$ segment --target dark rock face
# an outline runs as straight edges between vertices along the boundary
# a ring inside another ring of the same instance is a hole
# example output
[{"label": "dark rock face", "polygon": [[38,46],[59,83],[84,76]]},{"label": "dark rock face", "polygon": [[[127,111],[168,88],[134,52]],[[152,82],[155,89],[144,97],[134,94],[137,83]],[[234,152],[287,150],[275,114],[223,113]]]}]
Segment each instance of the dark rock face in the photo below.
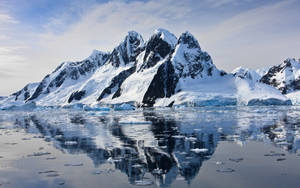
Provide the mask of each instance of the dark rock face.
[{"label": "dark rock face", "polygon": [[[260,82],[270,85],[274,87],[277,87],[279,84],[276,79],[270,79],[278,73],[282,71],[285,67],[281,67],[281,65],[277,65],[279,66],[274,66],[270,68],[268,72],[261,78]],[[284,88],[279,88],[279,91],[280,89],[283,93]]]},{"label": "dark rock face", "polygon": [[144,106],[148,106],[152,107],[154,104],[156,99],[161,98],[167,97],[171,97],[175,92],[176,85],[178,81],[178,77],[175,76],[174,68],[170,61],[167,61],[167,62],[163,64],[159,67],[157,72],[150,84],[150,85],[144,96],[143,101]]},{"label": "dark rock face", "polygon": [[86,91],[84,90],[82,91],[76,91],[72,93],[68,100],[68,103],[70,103],[74,100],[81,100],[81,98],[85,95]]},{"label": "dark rock face", "polygon": [[[295,64],[298,64],[296,60],[295,62],[295,59],[287,59],[281,64],[280,65],[271,67],[267,73],[260,79],[260,82],[270,85],[278,89],[283,93],[281,94],[286,94],[293,91],[298,90],[300,89],[300,77],[291,79],[288,78],[288,75],[291,75],[293,74],[293,66],[295,66]],[[284,75],[285,80],[280,80],[276,79],[276,76],[282,74],[284,74],[284,71],[286,75]]]},{"label": "dark rock face", "polygon": [[136,66],[134,66],[128,69],[123,71],[113,78],[109,86],[104,89],[98,98],[97,101],[99,101],[101,100],[108,95],[112,94],[114,91],[115,93],[112,98],[112,99],[120,96],[121,94],[121,89],[120,89],[122,84],[131,74],[135,72],[136,68]]},{"label": "dark rock face", "polygon": [[49,75],[47,75],[40,83],[37,88],[33,94],[27,101],[30,101],[35,99],[41,94],[42,94],[43,91],[46,86],[47,83],[49,78]]},{"label": "dark rock face", "polygon": [[143,61],[144,61],[142,66],[141,67],[139,71],[143,71],[141,70],[146,69],[154,66],[158,63],[157,62],[164,58],[168,55],[173,51],[173,48],[165,41],[161,39],[161,33],[158,34],[154,35],[150,38],[150,39],[146,46],[145,53]]},{"label": "dark rock face", "polygon": [[114,49],[109,59],[109,64],[110,62],[113,66],[118,67],[122,64],[126,65],[127,64],[130,62],[135,61],[137,55],[143,50],[144,46],[144,42],[142,38],[138,33],[132,31],[128,33],[128,34],[120,45]]}]

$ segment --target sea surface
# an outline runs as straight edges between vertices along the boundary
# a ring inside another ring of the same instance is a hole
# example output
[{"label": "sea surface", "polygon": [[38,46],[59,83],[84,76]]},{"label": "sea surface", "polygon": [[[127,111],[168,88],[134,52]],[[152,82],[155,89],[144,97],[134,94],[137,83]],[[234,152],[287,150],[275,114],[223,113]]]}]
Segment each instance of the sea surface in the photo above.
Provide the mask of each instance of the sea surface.
[{"label": "sea surface", "polygon": [[296,188],[300,186],[300,107],[290,106],[256,106],[252,107],[221,107],[140,109],[131,111],[85,111],[65,109],[37,109],[30,111],[0,111],[0,187],[24,187],[29,188],[46,187],[70,187],[87,188],[92,187],[115,188],[140,187],[140,186],[155,187],[193,188],[228,187],[232,188],[249,187]]}]

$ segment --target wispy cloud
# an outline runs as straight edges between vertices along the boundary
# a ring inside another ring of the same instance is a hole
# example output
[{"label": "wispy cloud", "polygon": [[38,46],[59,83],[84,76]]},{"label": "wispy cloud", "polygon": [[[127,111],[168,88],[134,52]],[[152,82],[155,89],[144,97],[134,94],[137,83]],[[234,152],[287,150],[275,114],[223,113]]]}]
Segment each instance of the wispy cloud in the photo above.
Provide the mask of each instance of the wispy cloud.
[{"label": "wispy cloud", "polygon": [[287,0],[271,4],[266,5],[249,10],[236,15],[229,19],[225,20],[221,23],[214,26],[208,33],[202,33],[201,38],[206,45],[207,49],[211,52],[219,67],[229,70],[241,65],[252,68],[257,68],[271,65],[278,64],[284,59],[290,56],[294,57],[298,55],[296,46],[300,47],[300,37],[298,33],[300,33],[300,19],[297,15],[298,11],[297,1],[291,0]]},{"label": "wispy cloud", "polygon": [[[63,61],[70,61],[80,60],[86,57],[95,49],[106,51],[112,50],[123,38],[129,30],[136,30],[144,36],[145,40],[149,38],[153,31],[160,27],[165,28],[178,35],[187,30],[191,31],[199,40],[200,46],[211,54],[217,66],[228,71],[239,65],[255,68],[279,63],[284,57],[295,56],[299,54],[296,50],[300,48],[300,23],[299,12],[300,2],[295,0],[272,0],[265,2],[258,0],[201,0],[197,1],[191,0],[182,1],[176,0],[163,0],[141,1],[117,0],[97,3],[96,0],[81,1],[77,0],[67,1],[56,1],[67,3],[59,8],[52,7],[53,12],[48,11],[47,16],[43,15],[43,20],[38,20],[40,24],[38,28],[27,20],[18,20],[9,11],[15,11],[6,7],[7,11],[0,11],[0,71],[9,68],[11,85],[16,90],[31,81],[38,81]],[[34,1],[28,1],[30,10],[34,12],[34,8],[40,11],[39,7],[35,7]],[[0,79],[0,84],[7,82],[2,75]],[[18,66],[13,66],[13,62],[18,62]]]},{"label": "wispy cloud", "polygon": [[18,23],[18,21],[17,21],[12,17],[8,14],[2,13],[0,13],[0,24],[14,23],[12,24]]},{"label": "wispy cloud", "polygon": [[229,5],[227,4],[231,5],[240,3],[244,1],[248,1],[246,0],[207,0],[208,3],[210,3],[212,7],[220,7],[225,5]]}]

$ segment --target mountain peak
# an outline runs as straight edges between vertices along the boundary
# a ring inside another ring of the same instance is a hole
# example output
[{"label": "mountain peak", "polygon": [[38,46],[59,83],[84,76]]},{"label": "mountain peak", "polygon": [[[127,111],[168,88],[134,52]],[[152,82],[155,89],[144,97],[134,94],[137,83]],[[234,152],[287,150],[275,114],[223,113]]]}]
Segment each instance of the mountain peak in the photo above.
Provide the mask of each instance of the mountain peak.
[{"label": "mountain peak", "polygon": [[127,43],[127,44],[131,44],[133,43],[138,46],[135,47],[144,47],[144,42],[143,38],[138,32],[134,31],[128,31],[128,33],[126,37],[125,38],[125,39]]},{"label": "mountain peak", "polygon": [[231,72],[234,76],[244,79],[252,80],[256,82],[260,80],[261,76],[255,71],[250,69],[239,66],[239,67],[236,68]]},{"label": "mountain peak", "polygon": [[125,38],[113,51],[109,61],[113,66],[118,67],[121,65],[125,65],[129,63],[130,62],[135,61],[136,56],[141,52],[144,47],[144,41],[141,35],[135,31],[129,31]]},{"label": "mountain peak", "polygon": [[174,48],[177,42],[177,40],[176,36],[167,30],[166,29],[158,28],[160,29],[156,29],[154,33],[154,34],[159,36],[162,40],[166,41],[167,43],[171,45],[172,48]]},{"label": "mountain peak", "polygon": [[294,58],[288,58],[281,64],[289,67],[295,67],[300,68],[300,58],[298,61]]},{"label": "mountain peak", "polygon": [[187,44],[188,46],[188,48],[199,48],[201,49],[199,44],[196,38],[188,31],[187,31],[183,33],[182,33],[178,41],[178,43],[180,43]]},{"label": "mountain peak", "polygon": [[98,58],[109,54],[108,52],[105,52],[94,49],[88,58],[84,59],[87,60],[94,61],[98,59],[100,59]]}]

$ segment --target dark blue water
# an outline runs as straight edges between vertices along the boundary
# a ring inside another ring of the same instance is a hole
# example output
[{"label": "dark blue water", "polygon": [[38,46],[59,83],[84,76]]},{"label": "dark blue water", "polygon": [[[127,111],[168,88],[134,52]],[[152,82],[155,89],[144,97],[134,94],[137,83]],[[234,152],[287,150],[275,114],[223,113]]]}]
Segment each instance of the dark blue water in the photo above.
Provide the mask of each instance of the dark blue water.
[{"label": "dark blue water", "polygon": [[282,107],[211,107],[180,109],[148,109],[132,111],[89,112],[72,110],[42,110],[30,112],[26,111],[0,111],[0,187],[135,187],[139,186],[156,187],[279,187],[300,187],[300,107]]}]

